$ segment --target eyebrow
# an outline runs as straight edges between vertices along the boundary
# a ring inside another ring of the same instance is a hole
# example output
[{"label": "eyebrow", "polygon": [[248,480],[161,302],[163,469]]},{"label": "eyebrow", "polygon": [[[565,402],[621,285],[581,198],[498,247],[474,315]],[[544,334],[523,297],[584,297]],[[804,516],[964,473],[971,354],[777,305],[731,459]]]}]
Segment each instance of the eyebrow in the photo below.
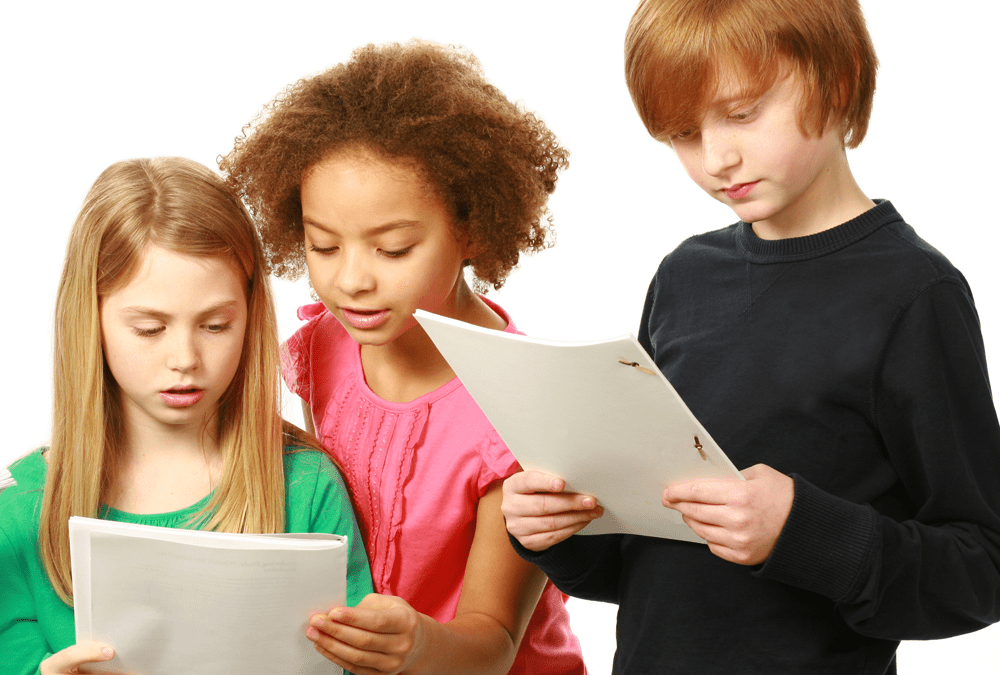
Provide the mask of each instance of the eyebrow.
[{"label": "eyebrow", "polygon": [[[402,229],[418,227],[421,223],[418,221],[406,219],[400,219],[366,229],[365,232],[366,236],[378,236],[387,232]],[[335,235],[339,234],[334,228],[304,217],[303,222],[303,226],[308,226],[316,228],[328,233]]]},{"label": "eyebrow", "polygon": [[[121,313],[125,314],[146,316],[160,320],[165,321],[171,317],[171,315],[158,309],[141,306],[130,306],[122,309]],[[198,319],[215,314],[221,311],[229,309],[238,305],[238,301],[234,300],[230,300],[217,303],[207,308],[198,314]]]}]

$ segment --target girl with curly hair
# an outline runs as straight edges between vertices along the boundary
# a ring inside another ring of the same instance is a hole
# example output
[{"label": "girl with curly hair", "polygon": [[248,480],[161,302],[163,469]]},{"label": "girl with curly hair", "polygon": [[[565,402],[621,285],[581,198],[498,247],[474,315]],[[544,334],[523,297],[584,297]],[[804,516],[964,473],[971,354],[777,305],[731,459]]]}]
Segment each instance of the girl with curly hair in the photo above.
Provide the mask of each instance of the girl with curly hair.
[{"label": "girl with curly hair", "polygon": [[329,532],[349,536],[347,602],[356,605],[373,587],[347,488],[333,463],[309,437],[280,418],[277,324],[263,255],[246,209],[218,175],[195,161],[173,157],[120,161],[107,168],[91,187],[71,233],[56,304],[53,428],[51,446],[31,452],[0,471],[0,576],[4,583],[0,609],[0,647],[5,673],[53,675],[76,672],[84,664],[112,659],[115,645],[75,641],[68,519],[77,515],[138,524],[235,532]]},{"label": "girl with curly hair", "polygon": [[309,321],[284,344],[284,376],[291,390],[303,398],[307,419],[344,471],[355,501],[377,592],[356,606],[313,617],[307,634],[331,661],[355,673],[585,673],[578,640],[570,631],[564,598],[534,566],[522,563],[508,541],[500,509],[502,481],[520,467],[412,315],[419,308],[495,330],[517,331],[504,309],[472,291],[464,276],[466,266],[475,274],[474,287],[500,287],[522,253],[545,248],[550,236],[546,202],[569,155],[544,124],[487,83],[474,56],[455,48],[415,42],[358,48],[350,60],[289,87],[252,123],[220,165],[255,217],[270,263],[279,276],[296,279],[305,267],[320,302],[300,308],[299,317]]}]

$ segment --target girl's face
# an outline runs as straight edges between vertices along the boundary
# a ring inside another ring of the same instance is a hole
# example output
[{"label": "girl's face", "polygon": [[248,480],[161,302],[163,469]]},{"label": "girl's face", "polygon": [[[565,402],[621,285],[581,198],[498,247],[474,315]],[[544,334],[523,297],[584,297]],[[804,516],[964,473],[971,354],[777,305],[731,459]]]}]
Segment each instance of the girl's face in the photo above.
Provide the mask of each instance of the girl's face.
[{"label": "girl's face", "polygon": [[125,286],[102,298],[100,316],[105,360],[120,389],[127,430],[146,428],[171,429],[205,425],[217,410],[219,399],[228,387],[239,365],[247,319],[247,304],[242,277],[226,259],[188,256],[150,245],[135,277]]},{"label": "girl's face", "polygon": [[458,319],[456,299],[460,288],[464,288],[463,261],[469,257],[468,247],[456,238],[448,209],[442,200],[428,191],[416,170],[403,163],[387,162],[356,150],[334,155],[311,168],[302,181],[301,195],[307,264],[312,285],[326,307],[334,314],[356,341],[364,345],[387,345],[416,324],[413,313],[417,308]]}]

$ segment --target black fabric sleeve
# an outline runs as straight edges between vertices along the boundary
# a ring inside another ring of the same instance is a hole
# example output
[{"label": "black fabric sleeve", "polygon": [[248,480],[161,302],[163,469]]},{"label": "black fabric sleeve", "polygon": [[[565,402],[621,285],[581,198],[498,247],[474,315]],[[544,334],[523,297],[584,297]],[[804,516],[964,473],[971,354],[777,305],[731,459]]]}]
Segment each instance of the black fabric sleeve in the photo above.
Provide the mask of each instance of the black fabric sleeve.
[{"label": "black fabric sleeve", "polygon": [[574,535],[544,551],[537,552],[524,548],[513,535],[508,534],[515,551],[525,560],[538,566],[561,592],[574,597],[617,604],[619,599],[618,590],[622,567],[620,534],[592,535]]},{"label": "black fabric sleeve", "polygon": [[861,634],[884,639],[933,639],[969,632],[1000,620],[1000,429],[990,387],[978,317],[964,279],[949,278],[926,287],[900,312],[875,367],[871,395],[872,415],[884,443],[884,448],[906,494],[913,517],[894,519],[871,506],[854,504],[825,493],[798,477],[792,510],[771,556],[755,574],[831,597],[845,621]]}]

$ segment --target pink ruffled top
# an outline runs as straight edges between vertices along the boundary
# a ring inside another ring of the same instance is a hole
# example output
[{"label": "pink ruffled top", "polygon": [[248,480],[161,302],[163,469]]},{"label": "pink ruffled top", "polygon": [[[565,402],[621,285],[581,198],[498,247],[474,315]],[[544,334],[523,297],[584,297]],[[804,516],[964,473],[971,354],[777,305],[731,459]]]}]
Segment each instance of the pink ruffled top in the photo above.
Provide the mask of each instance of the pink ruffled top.
[{"label": "pink ruffled top", "polygon": [[[340,466],[352,494],[369,559],[375,588],[380,593],[401,596],[416,609],[443,623],[455,617],[466,563],[474,535],[478,502],[491,486],[519,470],[517,462],[457,378],[413,401],[398,403],[382,400],[365,383],[359,346],[321,302],[299,308],[299,318],[309,321],[282,346],[283,370],[288,387],[310,405],[317,435]],[[533,616],[511,673],[585,673],[579,642],[570,630],[564,596],[548,583]],[[507,323],[506,332],[518,332],[504,310],[483,298]]]}]

